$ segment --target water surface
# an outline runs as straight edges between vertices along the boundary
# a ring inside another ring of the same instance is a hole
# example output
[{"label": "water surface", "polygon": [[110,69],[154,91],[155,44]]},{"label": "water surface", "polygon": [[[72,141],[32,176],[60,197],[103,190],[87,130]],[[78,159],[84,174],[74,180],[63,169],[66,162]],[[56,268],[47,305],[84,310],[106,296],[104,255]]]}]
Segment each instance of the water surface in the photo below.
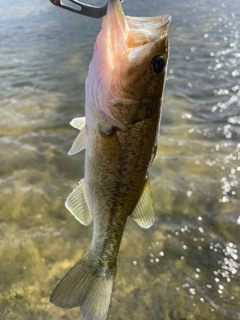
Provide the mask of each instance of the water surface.
[{"label": "water surface", "polygon": [[[124,0],[124,11],[130,15],[153,15],[169,13],[173,18],[169,32],[171,50],[165,95],[159,148],[151,172],[151,181],[156,213],[156,222],[150,230],[141,230],[130,218],[127,224],[120,250],[118,268],[108,320],[136,319],[173,320],[240,319],[240,279],[239,272],[240,218],[240,114],[240,13],[239,0],[207,0],[169,1],[152,0],[150,6],[148,2]],[[0,139],[1,161],[0,224],[0,318],[5,320],[60,319],[80,319],[79,310],[63,310],[49,304],[49,295],[57,282],[88,248],[93,228],[81,226],[64,207],[65,199],[83,175],[84,152],[70,158],[67,153],[77,132],[68,125],[71,118],[84,115],[84,84],[96,36],[100,28],[101,20],[93,20],[59,9],[47,1],[10,0],[1,5],[0,60]]]}]

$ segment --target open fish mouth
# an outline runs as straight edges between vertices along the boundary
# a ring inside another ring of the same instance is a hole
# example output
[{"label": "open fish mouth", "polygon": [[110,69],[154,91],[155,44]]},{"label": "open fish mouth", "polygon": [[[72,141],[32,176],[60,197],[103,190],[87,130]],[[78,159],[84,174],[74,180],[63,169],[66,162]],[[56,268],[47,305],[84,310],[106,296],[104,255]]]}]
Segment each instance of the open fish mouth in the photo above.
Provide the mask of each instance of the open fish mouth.
[{"label": "open fish mouth", "polygon": [[109,35],[116,36],[116,32],[118,35],[118,41],[119,39],[119,35],[123,37],[128,48],[131,48],[149,43],[159,38],[167,35],[168,27],[171,20],[171,15],[164,15],[153,17],[133,17],[125,16],[123,11],[122,6],[119,0],[109,0],[107,10],[107,14],[104,18],[107,24],[106,31]]},{"label": "open fish mouth", "polygon": [[140,18],[136,17],[125,17],[128,24],[128,28],[131,30],[128,35],[128,47],[134,47],[146,44],[151,42],[162,37],[167,35],[168,28],[171,18],[169,15],[161,15],[163,16],[149,18],[147,17]]}]

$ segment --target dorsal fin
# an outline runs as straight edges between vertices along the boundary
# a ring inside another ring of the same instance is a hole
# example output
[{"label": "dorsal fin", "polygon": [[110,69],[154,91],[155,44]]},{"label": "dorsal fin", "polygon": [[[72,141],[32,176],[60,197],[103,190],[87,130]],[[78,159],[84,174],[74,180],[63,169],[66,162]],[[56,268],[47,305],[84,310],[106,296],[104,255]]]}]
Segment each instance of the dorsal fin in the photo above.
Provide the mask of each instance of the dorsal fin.
[{"label": "dorsal fin", "polygon": [[84,126],[82,130],[78,135],[74,141],[71,148],[68,153],[69,155],[73,155],[77,153],[86,148],[87,138],[87,133],[86,126]]},{"label": "dorsal fin", "polygon": [[79,184],[72,192],[68,197],[65,202],[65,205],[67,209],[71,212],[78,221],[84,225],[88,225],[91,223],[92,219],[92,215],[89,208],[87,201],[84,183],[84,182],[83,178],[79,183]]},{"label": "dorsal fin", "polygon": [[86,121],[85,117],[77,117],[79,118],[75,118],[71,120],[70,125],[75,128],[79,130],[82,130],[86,123]]},{"label": "dorsal fin", "polygon": [[134,219],[137,224],[143,228],[148,228],[152,226],[155,220],[154,215],[153,205],[152,196],[151,192],[149,179],[147,179],[141,196],[136,206],[130,216]]}]

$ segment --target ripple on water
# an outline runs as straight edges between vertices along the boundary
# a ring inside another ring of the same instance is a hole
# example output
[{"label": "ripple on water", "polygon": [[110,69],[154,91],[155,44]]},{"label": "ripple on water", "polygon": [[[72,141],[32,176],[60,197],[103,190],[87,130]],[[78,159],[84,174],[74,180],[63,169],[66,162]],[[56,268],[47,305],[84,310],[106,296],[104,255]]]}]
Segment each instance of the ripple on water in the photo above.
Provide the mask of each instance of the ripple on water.
[{"label": "ripple on water", "polygon": [[[124,3],[127,14],[142,15],[143,9],[146,15],[170,13],[173,17],[169,32],[171,47],[168,76],[164,98],[163,116],[158,150],[151,173],[151,182],[156,214],[156,224],[149,230],[142,230],[129,219],[124,235],[119,256],[118,272],[108,319],[129,319],[178,320],[183,319],[214,320],[239,319],[239,232],[240,218],[239,214],[240,152],[239,138],[240,76],[240,25],[239,0],[230,0],[225,5],[222,0],[166,1],[153,0],[150,5],[142,0],[138,5],[130,1]],[[75,263],[88,247],[92,229],[80,226],[64,207],[65,199],[83,175],[84,153],[69,158],[67,154],[76,133],[68,124],[72,118],[83,115],[84,103],[84,83],[94,43],[100,23],[56,8],[50,2],[23,0],[2,2],[0,79],[1,109],[0,127],[1,171],[0,181],[2,186],[0,197],[1,216],[0,223],[0,240],[1,270],[0,319],[79,319],[79,310],[60,310],[49,304],[49,294],[60,277]]]}]

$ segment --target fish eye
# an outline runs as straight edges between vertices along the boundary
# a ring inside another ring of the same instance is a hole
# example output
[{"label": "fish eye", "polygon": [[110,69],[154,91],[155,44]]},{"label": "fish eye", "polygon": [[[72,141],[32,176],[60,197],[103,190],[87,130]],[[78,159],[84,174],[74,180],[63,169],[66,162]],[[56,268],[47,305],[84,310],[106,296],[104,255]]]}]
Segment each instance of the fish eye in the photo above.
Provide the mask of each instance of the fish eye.
[{"label": "fish eye", "polygon": [[163,56],[156,56],[152,59],[151,64],[151,69],[154,75],[156,75],[162,72],[165,66],[165,60]]}]

